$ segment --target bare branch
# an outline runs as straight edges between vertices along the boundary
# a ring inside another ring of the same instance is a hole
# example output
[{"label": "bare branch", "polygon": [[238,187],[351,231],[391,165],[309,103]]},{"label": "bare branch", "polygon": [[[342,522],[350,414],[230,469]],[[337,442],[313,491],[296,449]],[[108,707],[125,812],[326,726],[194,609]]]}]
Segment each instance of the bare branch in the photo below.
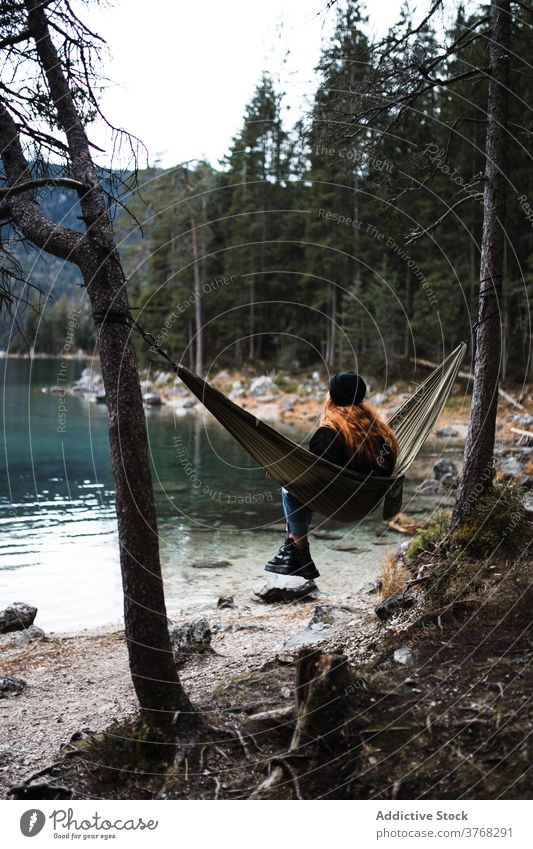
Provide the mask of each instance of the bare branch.
[{"label": "bare branch", "polygon": [[472,200],[479,200],[483,198],[483,194],[480,192],[475,192],[463,197],[450,206],[439,218],[426,228],[419,227],[414,229],[407,235],[405,243],[407,245],[412,244],[423,236],[431,234],[445,219],[449,214],[455,211],[455,209],[467,201]]},{"label": "bare branch", "polygon": [[[60,257],[75,262],[76,257],[83,245],[83,237],[80,233],[55,224],[40,212],[33,193],[28,190],[12,198],[11,207],[14,220],[26,238],[39,247],[50,250]],[[13,186],[32,181],[32,176],[21,146],[17,125],[3,103],[0,102],[0,151],[7,180]]]},{"label": "bare branch", "polygon": [[44,178],[31,180],[6,188],[0,188],[0,198],[6,198],[10,196],[16,195],[43,187],[61,187],[73,189],[79,191],[86,191],[88,187],[79,181],[69,178],[53,178]]},{"label": "bare branch", "polygon": [[30,34],[28,30],[24,30],[24,31],[16,35],[11,36],[0,40],[0,50],[3,50],[7,48],[10,48],[21,42],[29,40]]}]

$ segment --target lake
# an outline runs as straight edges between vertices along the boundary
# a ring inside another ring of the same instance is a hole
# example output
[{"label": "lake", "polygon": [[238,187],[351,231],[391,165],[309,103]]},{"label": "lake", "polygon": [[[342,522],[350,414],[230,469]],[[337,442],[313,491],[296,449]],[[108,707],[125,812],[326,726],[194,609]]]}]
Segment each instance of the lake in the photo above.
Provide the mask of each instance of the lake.
[{"label": "lake", "polygon": [[[4,442],[1,477],[0,520],[4,531],[0,545],[0,608],[19,600],[39,607],[36,623],[46,630],[69,631],[121,623],[122,601],[113,487],[107,431],[107,407],[74,396],[66,396],[66,412],[58,409],[58,397],[42,390],[56,384],[60,361],[1,359]],[[237,603],[248,604],[254,582],[264,574],[263,565],[281,544],[283,533],[268,526],[282,521],[278,487],[207,413],[176,417],[169,407],[147,410],[147,418],[164,579],[169,615],[212,609],[219,595],[234,595]],[[333,552],[329,540],[316,540],[312,547],[321,573],[320,586],[326,591],[346,585],[346,592],[353,591],[377,572],[384,547],[376,548],[388,532],[391,546],[398,542],[377,515],[355,527],[337,526],[338,532],[356,541],[361,553]],[[225,569],[193,569],[188,563],[201,559],[228,559],[233,565]],[[67,381],[76,380],[87,363],[69,360]],[[307,440],[313,423],[308,432],[289,432],[293,438]],[[419,462],[428,464],[430,454]]]}]

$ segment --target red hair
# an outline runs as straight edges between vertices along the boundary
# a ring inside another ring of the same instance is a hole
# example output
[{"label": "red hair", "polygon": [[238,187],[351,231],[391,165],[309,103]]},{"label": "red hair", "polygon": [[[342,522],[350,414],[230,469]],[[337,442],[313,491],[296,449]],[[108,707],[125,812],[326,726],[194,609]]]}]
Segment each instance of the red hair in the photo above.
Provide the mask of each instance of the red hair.
[{"label": "red hair", "polygon": [[399,450],[398,442],[394,432],[371,405],[365,402],[349,406],[339,406],[333,403],[328,393],[320,421],[320,426],[328,427],[341,433],[347,447],[350,456],[364,456],[374,464],[379,466],[379,460],[382,447],[380,436],[390,448],[396,460]]}]

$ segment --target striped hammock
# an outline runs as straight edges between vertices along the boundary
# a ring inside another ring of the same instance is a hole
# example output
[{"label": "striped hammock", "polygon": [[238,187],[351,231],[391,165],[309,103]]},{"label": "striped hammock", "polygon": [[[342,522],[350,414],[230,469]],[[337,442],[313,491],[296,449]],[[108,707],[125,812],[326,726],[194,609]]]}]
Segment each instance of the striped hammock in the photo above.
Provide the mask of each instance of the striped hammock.
[{"label": "striped hammock", "polygon": [[365,518],[383,502],[383,519],[390,519],[401,510],[403,481],[406,473],[437,420],[449,396],[467,346],[463,341],[449,355],[427,378],[397,411],[388,422],[398,438],[399,452],[393,476],[364,475],[336,465],[311,453],[234,403],[196,374],[181,366],[176,367],[177,375],[229,433],[252,455],[271,477],[301,501],[323,515],[341,522],[352,522]]}]

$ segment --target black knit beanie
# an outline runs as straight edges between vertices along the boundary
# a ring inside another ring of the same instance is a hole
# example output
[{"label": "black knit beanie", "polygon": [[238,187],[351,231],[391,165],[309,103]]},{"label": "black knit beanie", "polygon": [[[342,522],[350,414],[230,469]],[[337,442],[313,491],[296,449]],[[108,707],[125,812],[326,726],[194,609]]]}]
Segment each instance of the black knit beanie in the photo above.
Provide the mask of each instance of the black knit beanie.
[{"label": "black knit beanie", "polygon": [[365,382],[361,376],[352,371],[335,372],[330,381],[329,390],[330,396],[334,404],[338,406],[347,406],[361,403],[365,396],[367,387]]}]

